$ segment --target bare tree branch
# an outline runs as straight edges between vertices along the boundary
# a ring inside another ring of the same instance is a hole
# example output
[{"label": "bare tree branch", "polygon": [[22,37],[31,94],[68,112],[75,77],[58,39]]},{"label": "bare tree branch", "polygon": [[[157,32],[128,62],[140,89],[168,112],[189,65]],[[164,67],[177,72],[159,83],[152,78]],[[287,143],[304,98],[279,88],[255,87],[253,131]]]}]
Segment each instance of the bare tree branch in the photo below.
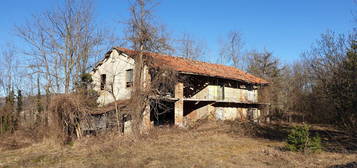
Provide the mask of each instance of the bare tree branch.
[{"label": "bare tree branch", "polygon": [[205,47],[203,44],[203,43],[196,41],[190,35],[186,33],[184,33],[181,39],[177,40],[178,45],[177,47],[177,51],[178,49],[177,55],[182,57],[191,59],[196,60],[200,59],[205,53],[206,48]]},{"label": "bare tree branch", "polygon": [[244,44],[241,33],[237,31],[231,31],[227,36],[227,37],[221,48],[220,54],[220,58],[219,62],[223,64],[227,61],[233,65],[235,67],[245,70],[247,65],[247,60],[245,56],[242,52]]}]

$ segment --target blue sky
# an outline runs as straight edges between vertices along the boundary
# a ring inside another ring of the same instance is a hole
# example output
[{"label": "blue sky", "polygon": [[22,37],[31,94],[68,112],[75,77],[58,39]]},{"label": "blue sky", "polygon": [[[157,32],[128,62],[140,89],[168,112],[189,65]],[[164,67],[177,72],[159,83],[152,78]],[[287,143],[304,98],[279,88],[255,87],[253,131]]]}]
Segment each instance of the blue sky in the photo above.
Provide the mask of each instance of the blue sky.
[{"label": "blue sky", "polygon": [[[265,48],[271,51],[285,63],[290,63],[298,59],[301,52],[309,48],[314,41],[319,38],[320,34],[324,32],[328,29],[343,33],[348,33],[355,24],[353,21],[352,11],[356,11],[357,3],[352,0],[161,0],[160,5],[155,8],[155,13],[159,21],[167,26],[168,30],[173,36],[177,36],[183,33],[189,33],[195,38],[205,42],[208,49],[206,56],[208,60],[215,60],[221,45],[219,40],[224,38],[227,33],[232,30],[239,30],[243,35],[246,50],[255,49],[261,50]],[[32,14],[37,14],[45,10],[49,10],[62,2],[61,0],[2,0],[0,7],[0,48],[3,48],[6,43],[11,42],[17,47],[21,47],[25,45],[15,35],[13,26],[16,24],[21,25],[28,19],[30,19]],[[119,23],[127,18],[128,0],[94,0],[96,14],[98,25],[115,29],[119,35],[123,27]]]}]

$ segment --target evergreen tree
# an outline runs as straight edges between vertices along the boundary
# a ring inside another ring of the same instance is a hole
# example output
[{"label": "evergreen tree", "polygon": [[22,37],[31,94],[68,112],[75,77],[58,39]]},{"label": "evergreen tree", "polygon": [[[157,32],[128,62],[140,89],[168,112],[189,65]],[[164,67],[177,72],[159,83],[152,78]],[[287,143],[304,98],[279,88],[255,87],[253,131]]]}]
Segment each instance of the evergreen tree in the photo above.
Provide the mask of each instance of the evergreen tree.
[{"label": "evergreen tree", "polygon": [[40,85],[39,76],[37,79],[37,86],[38,92],[36,98],[37,111],[38,113],[37,118],[37,122],[41,122],[41,118],[42,116],[41,114],[43,110],[43,106],[41,100],[41,94]]},{"label": "evergreen tree", "polygon": [[327,86],[326,91],[329,96],[331,102],[332,102],[335,109],[335,117],[337,124],[341,126],[345,129],[354,130],[351,132],[355,132],[357,127],[357,67],[357,46],[356,41],[354,41],[347,53],[345,58],[336,70],[332,73],[332,77]]},{"label": "evergreen tree", "polygon": [[10,86],[8,94],[5,99],[5,105],[2,110],[1,123],[1,133],[3,133],[9,131],[13,131],[14,129],[14,119],[15,119],[14,115],[14,111],[15,95],[13,90]]},{"label": "evergreen tree", "polygon": [[19,89],[17,92],[17,105],[16,110],[19,114],[23,109],[23,100],[22,91]]},{"label": "evergreen tree", "polygon": [[256,76],[260,77],[270,82],[269,87],[266,87],[261,90],[260,101],[272,103],[271,104],[270,112],[280,117],[285,110],[286,110],[285,103],[286,98],[282,89],[284,85],[284,73],[286,70],[286,68],[281,66],[279,59],[274,57],[272,53],[268,51],[260,52],[253,51],[249,55],[250,59],[249,60],[248,67],[247,71],[252,74]]},{"label": "evergreen tree", "polygon": [[6,104],[11,106],[13,109],[15,102],[15,95],[13,89],[10,89],[8,96],[6,98]]},{"label": "evergreen tree", "polygon": [[17,92],[17,98],[16,96],[17,100],[16,111],[14,111],[15,115],[14,113],[14,118],[13,125],[14,123],[14,128],[17,129],[19,124],[20,113],[23,109],[23,98],[22,93],[20,89],[18,89]]}]

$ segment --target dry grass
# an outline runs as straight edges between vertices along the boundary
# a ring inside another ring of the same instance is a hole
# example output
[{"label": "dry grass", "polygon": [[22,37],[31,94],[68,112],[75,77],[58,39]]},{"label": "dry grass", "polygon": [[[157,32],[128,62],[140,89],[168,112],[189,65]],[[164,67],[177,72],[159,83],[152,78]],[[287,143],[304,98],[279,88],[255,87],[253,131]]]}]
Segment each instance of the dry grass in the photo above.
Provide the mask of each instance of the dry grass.
[{"label": "dry grass", "polygon": [[43,137],[45,131],[44,128],[38,127],[20,127],[20,128],[12,133],[8,132],[5,133],[0,135],[0,151],[8,150],[12,150],[19,149],[30,146],[35,143],[41,141],[42,141]]},{"label": "dry grass", "polygon": [[204,123],[191,130],[185,130],[174,128],[157,128],[151,131],[149,135],[145,136],[140,139],[109,134],[104,136],[84,138],[70,145],[64,146],[57,145],[49,140],[23,148],[10,150],[0,149],[0,167],[90,167],[94,168],[111,167],[325,167],[340,164],[346,164],[357,160],[357,154],[334,153],[330,152],[323,152],[316,154],[305,154],[289,152],[280,149],[285,145],[282,141],[271,140],[262,138],[255,138],[238,135],[232,131],[231,124],[216,122]]}]

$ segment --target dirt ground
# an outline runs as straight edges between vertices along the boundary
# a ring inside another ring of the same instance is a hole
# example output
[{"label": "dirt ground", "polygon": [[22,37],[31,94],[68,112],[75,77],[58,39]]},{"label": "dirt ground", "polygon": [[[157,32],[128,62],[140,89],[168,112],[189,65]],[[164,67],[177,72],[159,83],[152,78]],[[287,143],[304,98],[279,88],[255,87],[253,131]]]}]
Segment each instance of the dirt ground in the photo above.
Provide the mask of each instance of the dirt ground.
[{"label": "dirt ground", "polygon": [[[329,150],[328,140],[322,144],[327,146],[326,150],[319,153],[309,154],[297,153],[285,151],[283,138],[284,134],[283,127],[279,132],[275,132],[271,126],[267,131],[271,133],[253,137],[249,136],[243,136],[238,130],[234,129],[234,124],[224,122],[206,122],[192,129],[164,128],[157,128],[150,132],[150,134],[139,139],[135,139],[131,137],[124,137],[116,135],[111,135],[92,137],[87,137],[65,146],[60,146],[49,140],[44,140],[43,142],[22,147],[18,149],[0,148],[0,167],[79,167],[102,168],[127,167],[200,167],[204,168],[209,167],[317,167],[336,167],[357,162],[357,154],[354,150],[349,151],[343,150],[338,151]],[[277,135],[280,133],[281,137]]]}]

